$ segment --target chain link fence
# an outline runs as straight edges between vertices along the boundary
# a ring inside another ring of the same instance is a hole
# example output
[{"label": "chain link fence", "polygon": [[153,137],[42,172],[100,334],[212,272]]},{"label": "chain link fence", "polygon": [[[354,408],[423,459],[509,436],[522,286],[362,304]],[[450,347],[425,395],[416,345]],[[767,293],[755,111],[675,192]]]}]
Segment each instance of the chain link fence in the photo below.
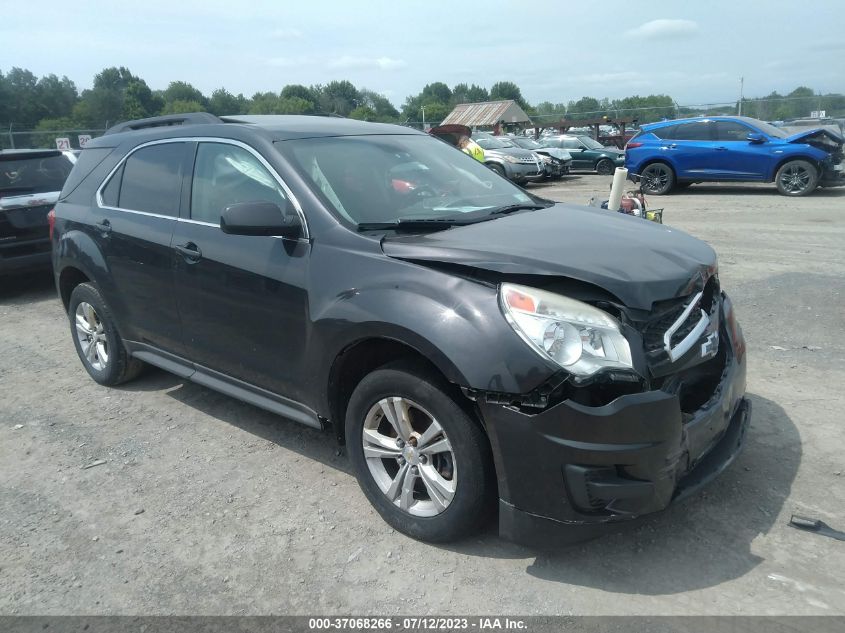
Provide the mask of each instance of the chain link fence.
[{"label": "chain link fence", "polygon": [[15,130],[13,125],[0,132],[0,149],[43,148],[57,148],[61,144],[61,149],[80,149],[88,139],[102,135],[106,128],[42,130]]}]

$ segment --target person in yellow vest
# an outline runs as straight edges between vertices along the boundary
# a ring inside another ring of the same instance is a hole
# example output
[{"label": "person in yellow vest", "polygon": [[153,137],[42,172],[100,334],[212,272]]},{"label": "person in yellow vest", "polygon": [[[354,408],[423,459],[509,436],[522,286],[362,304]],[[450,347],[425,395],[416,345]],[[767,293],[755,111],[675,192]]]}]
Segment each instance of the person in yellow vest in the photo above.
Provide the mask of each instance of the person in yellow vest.
[{"label": "person in yellow vest", "polygon": [[484,150],[468,136],[462,135],[458,142],[458,146],[461,150],[482,163],[484,162]]}]

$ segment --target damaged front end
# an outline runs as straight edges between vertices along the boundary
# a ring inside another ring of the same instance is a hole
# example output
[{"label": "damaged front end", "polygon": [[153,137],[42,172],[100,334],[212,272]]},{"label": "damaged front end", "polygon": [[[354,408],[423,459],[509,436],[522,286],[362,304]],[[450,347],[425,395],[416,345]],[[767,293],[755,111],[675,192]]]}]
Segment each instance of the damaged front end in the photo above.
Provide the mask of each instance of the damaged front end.
[{"label": "damaged front end", "polygon": [[791,136],[787,139],[789,143],[808,145],[823,152],[827,155],[820,163],[819,185],[825,187],[845,186],[845,145],[845,139],[828,128],[819,128]]},{"label": "damaged front end", "polygon": [[[596,301],[622,321],[634,355],[635,371],[604,371],[583,379],[561,371],[530,393],[520,395],[466,391],[476,401],[490,437],[499,481],[501,534],[514,541],[535,541],[538,530],[550,529],[549,539],[579,540],[599,533],[609,525],[664,509],[668,504],[704,485],[728,466],[740,450],[750,415],[750,405],[745,398],[745,343],[728,297],[720,290],[717,274],[695,278],[682,298],[656,303],[650,312],[637,311],[606,301]],[[572,529],[561,531],[554,529],[563,525]]]}]

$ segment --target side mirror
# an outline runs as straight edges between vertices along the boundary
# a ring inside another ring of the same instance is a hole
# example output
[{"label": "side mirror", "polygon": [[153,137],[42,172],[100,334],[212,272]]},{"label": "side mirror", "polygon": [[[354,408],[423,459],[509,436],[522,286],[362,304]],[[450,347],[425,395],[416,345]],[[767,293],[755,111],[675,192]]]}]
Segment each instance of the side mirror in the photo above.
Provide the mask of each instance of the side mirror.
[{"label": "side mirror", "polygon": [[752,133],[747,134],[746,140],[753,144],[760,144],[765,142],[765,138],[762,134],[758,133]]},{"label": "side mirror", "polygon": [[277,204],[266,201],[248,201],[230,205],[224,209],[221,216],[220,227],[223,232],[229,234],[252,236],[277,236],[294,238],[299,236],[302,228],[299,216],[294,212],[289,203],[285,203],[285,209],[280,208]]}]

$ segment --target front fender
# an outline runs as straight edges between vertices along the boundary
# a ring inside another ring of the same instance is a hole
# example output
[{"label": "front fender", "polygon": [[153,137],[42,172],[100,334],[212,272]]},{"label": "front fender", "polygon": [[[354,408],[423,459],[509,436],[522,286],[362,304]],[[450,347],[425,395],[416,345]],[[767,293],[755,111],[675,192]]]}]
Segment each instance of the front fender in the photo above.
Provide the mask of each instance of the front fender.
[{"label": "front fender", "polygon": [[360,278],[370,278],[367,284],[338,292],[312,311],[312,334],[309,357],[315,365],[309,375],[316,377],[325,397],[333,361],[346,349],[364,339],[379,338],[399,341],[415,349],[431,361],[452,383],[473,389],[506,393],[528,393],[555,373],[555,367],[545,362],[525,344],[511,328],[500,311],[496,288],[408,262],[390,259],[383,278],[372,274]]}]

